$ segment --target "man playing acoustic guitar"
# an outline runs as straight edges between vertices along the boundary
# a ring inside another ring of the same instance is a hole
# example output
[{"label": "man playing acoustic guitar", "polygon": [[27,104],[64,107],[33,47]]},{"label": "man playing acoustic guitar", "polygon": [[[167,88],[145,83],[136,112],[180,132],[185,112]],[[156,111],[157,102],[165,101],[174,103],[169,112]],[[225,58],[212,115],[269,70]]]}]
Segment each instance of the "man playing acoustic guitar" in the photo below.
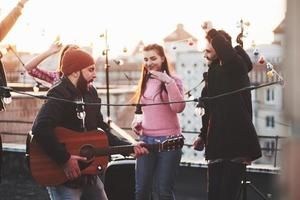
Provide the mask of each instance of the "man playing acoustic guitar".
[{"label": "man playing acoustic guitar", "polygon": [[[80,105],[56,99],[63,99],[71,101],[78,101],[90,103],[101,103],[101,99],[98,97],[96,89],[91,84],[96,77],[96,73],[95,62],[91,55],[79,48],[67,50],[63,56],[61,69],[64,75],[59,82],[52,87],[48,92],[47,96],[50,97],[43,105],[36,118],[32,128],[32,132],[35,140],[48,157],[63,169],[63,174],[66,178],[67,182],[57,185],[47,187],[51,199],[59,200],[68,199],[77,200],[81,199],[98,200],[105,200],[107,199],[102,182],[96,174],[83,174],[79,163],[86,161],[86,157],[72,154],[68,149],[66,144],[59,142],[58,136],[55,133],[57,127],[61,127],[72,130],[84,135],[86,131],[96,130],[98,127],[105,131],[107,136],[109,145],[124,145],[129,144],[110,133],[108,126],[103,120],[99,105]],[[147,149],[138,144],[133,147],[133,148],[136,157],[148,153]],[[50,173],[48,179],[52,178]]]}]

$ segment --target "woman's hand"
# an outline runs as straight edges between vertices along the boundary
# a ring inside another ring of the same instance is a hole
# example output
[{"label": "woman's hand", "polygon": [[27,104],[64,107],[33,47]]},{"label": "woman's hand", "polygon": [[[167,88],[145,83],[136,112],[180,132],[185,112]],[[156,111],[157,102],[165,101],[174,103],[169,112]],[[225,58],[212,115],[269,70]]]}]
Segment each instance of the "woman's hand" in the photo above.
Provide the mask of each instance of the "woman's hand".
[{"label": "woman's hand", "polygon": [[171,78],[165,71],[163,72],[152,70],[150,71],[151,77],[152,77],[156,79],[161,81],[162,82],[166,84],[168,84],[174,81],[175,80]]},{"label": "woman's hand", "polygon": [[62,44],[58,42],[56,42],[52,44],[51,45],[48,50],[49,54],[52,54],[50,55],[57,53],[61,50],[62,46]]}]

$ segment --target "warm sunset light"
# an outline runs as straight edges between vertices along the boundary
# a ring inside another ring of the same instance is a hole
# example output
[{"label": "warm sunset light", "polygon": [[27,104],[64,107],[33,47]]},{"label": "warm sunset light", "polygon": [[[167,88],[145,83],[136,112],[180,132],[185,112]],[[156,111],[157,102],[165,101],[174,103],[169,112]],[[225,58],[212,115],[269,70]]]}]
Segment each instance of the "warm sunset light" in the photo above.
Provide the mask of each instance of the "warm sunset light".
[{"label": "warm sunset light", "polygon": [[[184,24],[185,29],[196,37],[200,39],[199,46],[204,35],[200,25],[205,20],[211,20],[214,24],[216,28],[223,28],[235,36],[239,30],[236,25],[241,18],[252,23],[248,30],[248,37],[245,41],[246,45],[253,40],[257,43],[270,43],[273,39],[272,32],[284,17],[286,8],[285,4],[285,0],[239,0],[217,1],[190,0],[184,1],[165,0],[161,1],[157,0],[148,1],[140,0],[132,0],[128,1],[118,0],[103,1],[93,0],[29,0],[25,8],[21,17],[6,39],[1,43],[7,43],[16,44],[19,50],[38,52],[47,48],[52,41],[59,35],[63,43],[76,43],[80,45],[93,45],[95,51],[99,51],[104,48],[104,41],[99,37],[107,28],[109,35],[108,41],[113,54],[121,53],[123,48],[126,46],[130,52],[141,39],[146,43],[155,42],[161,43],[163,38],[169,34],[176,28],[176,24],[180,23]],[[18,1],[0,0],[0,18],[3,18],[7,13]]]}]

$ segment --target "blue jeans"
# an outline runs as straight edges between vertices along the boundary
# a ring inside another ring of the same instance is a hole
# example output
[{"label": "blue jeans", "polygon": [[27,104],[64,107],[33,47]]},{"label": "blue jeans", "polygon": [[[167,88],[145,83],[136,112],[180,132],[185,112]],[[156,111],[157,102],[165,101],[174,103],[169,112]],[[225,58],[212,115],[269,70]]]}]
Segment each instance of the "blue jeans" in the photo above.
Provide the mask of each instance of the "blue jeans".
[{"label": "blue jeans", "polygon": [[91,185],[87,185],[76,189],[68,187],[62,184],[62,185],[47,187],[48,192],[50,196],[51,200],[78,200],[82,199],[87,200],[107,200],[107,198],[106,194],[104,190],[104,186],[102,182],[98,176],[96,184]]},{"label": "blue jeans", "polygon": [[[137,158],[136,169],[136,200],[149,200],[152,189],[152,186],[154,186],[154,193],[157,198],[154,199],[165,200],[173,200],[175,199],[173,190],[175,182],[175,178],[182,154],[181,150],[172,150],[174,151],[155,152],[151,152],[147,155],[142,156]],[[164,136],[160,137],[141,136],[140,140],[148,144],[152,144],[162,142],[168,138]]]}]

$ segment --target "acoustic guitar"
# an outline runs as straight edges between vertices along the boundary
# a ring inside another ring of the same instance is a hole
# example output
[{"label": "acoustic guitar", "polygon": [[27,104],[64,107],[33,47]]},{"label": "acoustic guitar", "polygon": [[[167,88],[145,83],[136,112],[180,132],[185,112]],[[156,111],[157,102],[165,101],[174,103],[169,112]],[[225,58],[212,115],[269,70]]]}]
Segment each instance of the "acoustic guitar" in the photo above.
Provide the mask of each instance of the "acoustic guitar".
[{"label": "acoustic guitar", "polygon": [[[87,161],[79,161],[79,165],[82,174],[97,174],[106,169],[108,162],[108,156],[114,154],[127,154],[134,153],[134,145],[116,146],[109,146],[106,134],[101,130],[96,130],[82,133],[61,127],[56,127],[54,132],[60,143],[64,145],[68,152],[72,155],[79,155],[87,158]],[[62,166],[60,166],[50,158],[48,156],[39,145],[33,136],[29,144],[29,164],[32,175],[37,182],[38,183],[43,186],[53,186],[61,184],[68,180],[63,170]],[[181,149],[184,143],[184,136],[178,136],[169,138],[161,143],[153,144],[141,144],[151,152],[157,152]]]}]

